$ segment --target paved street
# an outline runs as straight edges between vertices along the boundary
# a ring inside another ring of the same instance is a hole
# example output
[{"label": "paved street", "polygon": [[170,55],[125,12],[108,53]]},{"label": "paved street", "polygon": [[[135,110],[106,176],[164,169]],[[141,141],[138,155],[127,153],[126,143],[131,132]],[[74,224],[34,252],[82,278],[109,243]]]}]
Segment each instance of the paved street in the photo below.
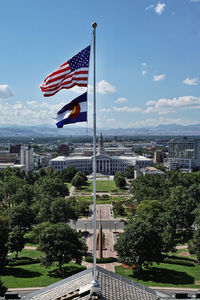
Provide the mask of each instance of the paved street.
[{"label": "paved street", "polygon": [[[101,220],[102,228],[104,230],[110,230],[115,231],[116,228],[116,231],[123,231],[124,226],[124,222],[121,222],[120,219],[115,219],[117,220]],[[93,228],[93,220],[89,219],[81,219],[76,222],[77,223],[70,222],[70,226],[74,229],[84,231],[91,231]],[[97,229],[99,228],[100,224],[100,220],[97,220]]]},{"label": "paved street", "polygon": [[[103,230],[122,231],[123,231],[124,226],[124,222],[120,220],[122,219],[121,218],[117,218],[115,219],[112,214],[112,205],[108,204],[104,205],[97,205],[96,208],[97,230],[99,227],[101,222],[102,228]],[[70,222],[70,226],[75,229],[78,230],[87,231],[91,231],[93,228],[93,215],[91,212],[91,215],[86,218],[79,219],[76,223]],[[92,205],[90,208],[92,212]]]}]

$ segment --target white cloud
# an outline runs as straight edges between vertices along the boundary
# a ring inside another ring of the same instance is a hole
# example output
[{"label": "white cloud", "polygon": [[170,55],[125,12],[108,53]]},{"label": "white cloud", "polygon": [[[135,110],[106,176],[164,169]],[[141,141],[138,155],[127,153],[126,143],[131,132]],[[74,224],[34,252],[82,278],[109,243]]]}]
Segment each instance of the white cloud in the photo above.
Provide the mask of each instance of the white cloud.
[{"label": "white cloud", "polygon": [[102,80],[98,82],[97,85],[97,92],[101,94],[107,94],[114,93],[116,90],[115,86],[114,86],[108,82],[104,80]]},{"label": "white cloud", "polygon": [[154,5],[150,5],[145,8],[148,12],[148,10],[152,10],[154,7]]},{"label": "white cloud", "polygon": [[114,110],[118,112],[141,112],[142,110],[138,107],[133,107],[133,108],[126,106],[122,107],[114,107]]},{"label": "white cloud", "polygon": [[147,63],[143,62],[142,64],[141,62],[141,65],[144,69],[147,65]]},{"label": "white cloud", "polygon": [[199,79],[197,77],[193,78],[191,78],[187,77],[184,81],[183,79],[183,84],[190,85],[190,86],[193,85],[191,86],[198,85],[199,81]]},{"label": "white cloud", "polygon": [[103,108],[105,109],[100,109],[101,112],[105,112],[106,113],[111,111],[111,109],[107,109]]},{"label": "white cloud", "polygon": [[166,6],[166,4],[164,3],[158,2],[154,9],[154,12],[159,15],[161,15],[163,12]]},{"label": "white cloud", "polygon": [[[192,124],[192,123],[192,122],[187,120],[183,120],[179,118],[175,119],[171,118],[167,118],[161,117],[159,118],[153,119],[147,119],[134,122],[132,122],[128,123],[127,128],[137,128],[146,127],[146,128],[159,126],[160,125],[167,125],[174,124],[183,125],[187,125]],[[193,124],[197,124],[195,123],[193,123]]]},{"label": "white cloud", "polygon": [[8,85],[0,85],[0,100],[7,99],[10,97],[14,96],[14,95],[10,89]]},{"label": "white cloud", "polygon": [[127,98],[123,97],[119,97],[115,102],[116,103],[123,103],[128,101]]},{"label": "white cloud", "polygon": [[54,124],[53,118],[56,114],[66,103],[52,104],[45,102],[27,101],[24,105],[23,103],[18,101],[14,105],[7,102],[6,102],[2,104],[0,102],[0,109],[1,113],[0,124],[10,124],[10,123],[18,125],[28,125],[31,119],[31,125],[42,124],[40,123],[47,124]]},{"label": "white cloud", "polygon": [[79,94],[83,93],[87,91],[87,88],[85,87],[74,86],[72,89],[73,92]]},{"label": "white cloud", "polygon": [[[116,89],[113,85],[108,82],[104,80],[102,80],[98,82],[96,88],[97,93],[102,94],[108,94],[113,93],[117,90]],[[78,94],[79,94],[83,93],[87,91],[87,88],[85,87],[80,87],[76,86],[72,88],[72,91]],[[93,87],[92,85],[88,85],[88,94],[92,94],[93,92]]]},{"label": "white cloud", "polygon": [[142,70],[142,76],[145,76],[147,72],[146,70]]},{"label": "white cloud", "polygon": [[121,125],[119,121],[113,118],[108,119],[106,121],[107,127],[113,128],[117,128]]},{"label": "white cloud", "polygon": [[86,92],[88,90],[88,94],[92,94],[93,90],[93,86],[92,85],[88,85],[88,88],[86,87],[82,87],[76,86],[72,88],[72,91],[75,93],[80,94]]},{"label": "white cloud", "polygon": [[143,112],[149,113],[156,112],[154,113],[163,114],[174,113],[178,110],[191,109],[199,109],[200,107],[200,97],[188,96],[183,96],[183,97],[168,99],[166,98],[162,98],[155,102],[156,101],[151,100],[146,103],[147,106],[150,106]]},{"label": "white cloud", "polygon": [[144,105],[149,106],[156,104],[157,102],[153,100],[150,100]]},{"label": "white cloud", "polygon": [[158,75],[154,75],[153,78],[154,83],[155,82],[160,81],[165,79],[165,74],[162,74]]}]

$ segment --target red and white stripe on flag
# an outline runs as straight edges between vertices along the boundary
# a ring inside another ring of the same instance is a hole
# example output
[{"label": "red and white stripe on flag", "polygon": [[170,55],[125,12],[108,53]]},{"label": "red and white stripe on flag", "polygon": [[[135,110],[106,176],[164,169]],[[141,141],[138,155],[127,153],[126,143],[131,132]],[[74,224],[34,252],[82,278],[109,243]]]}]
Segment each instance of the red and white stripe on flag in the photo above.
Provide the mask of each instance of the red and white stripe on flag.
[{"label": "red and white stripe on flag", "polygon": [[76,55],[66,62],[59,67],[53,72],[46,77],[43,84],[40,86],[44,96],[47,97],[55,95],[56,93],[62,89],[69,89],[77,85],[78,86],[83,87],[87,87],[88,81],[89,62],[90,50],[90,46],[88,46],[88,47],[84,49]]}]

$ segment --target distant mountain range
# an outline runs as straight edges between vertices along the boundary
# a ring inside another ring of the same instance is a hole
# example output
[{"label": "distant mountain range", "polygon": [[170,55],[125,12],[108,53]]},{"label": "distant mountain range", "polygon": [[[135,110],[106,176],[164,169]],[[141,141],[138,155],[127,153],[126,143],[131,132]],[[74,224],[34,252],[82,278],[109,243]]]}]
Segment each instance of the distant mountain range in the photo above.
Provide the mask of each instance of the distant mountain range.
[{"label": "distant mountain range", "polygon": [[[87,136],[85,135],[92,136],[93,134],[93,129],[89,128],[66,126],[60,129],[52,126],[47,125],[29,126],[18,126],[12,125],[14,126],[4,126],[0,127],[0,137],[56,137],[61,136],[59,137],[68,136]],[[182,125],[170,124],[172,125],[161,125],[156,127],[142,128],[130,128],[126,129],[122,128],[112,129],[97,129],[97,135],[100,131],[105,136],[152,136],[163,135],[167,136],[176,135],[200,135],[200,124],[184,126]]]}]

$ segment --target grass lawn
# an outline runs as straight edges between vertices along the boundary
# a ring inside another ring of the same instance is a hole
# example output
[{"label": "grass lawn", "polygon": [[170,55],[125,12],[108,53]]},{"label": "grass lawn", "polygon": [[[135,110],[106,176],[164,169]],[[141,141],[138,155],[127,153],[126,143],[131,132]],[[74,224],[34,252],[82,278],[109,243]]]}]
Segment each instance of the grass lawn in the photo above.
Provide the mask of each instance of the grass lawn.
[{"label": "grass lawn", "polygon": [[[104,199],[102,196],[98,196],[98,194],[96,198],[96,203],[99,204],[111,204],[112,201],[122,201],[124,198],[124,196],[109,196],[108,194],[108,199]],[[86,201],[90,201],[91,205],[93,202],[93,196],[78,196],[79,199]]]},{"label": "grass lawn", "polygon": [[[56,272],[57,268],[55,265],[47,269],[43,267],[38,263],[37,264],[25,265],[21,266],[11,267],[7,266],[1,269],[1,277],[4,284],[7,288],[13,288],[34,287],[41,287],[46,286],[61,280],[61,278],[57,276]],[[71,263],[65,265],[65,278],[72,275],[85,269],[86,267],[75,264],[71,262]]]},{"label": "grass lawn", "polygon": [[[24,249],[22,251],[18,253],[18,258],[22,258],[27,257],[35,259],[36,258],[40,258],[42,254],[42,252],[38,250],[34,250]],[[13,253],[9,255],[9,259],[15,258],[15,252],[13,252]]]},{"label": "grass lawn", "polygon": [[[97,180],[96,183],[96,192],[114,193],[121,194],[124,192],[117,187],[116,186],[114,181],[102,180]],[[93,182],[92,180],[88,180],[87,185],[82,187],[81,189],[75,191],[78,193],[85,193],[92,192],[93,190]]]},{"label": "grass lawn", "polygon": [[[191,260],[197,261],[197,259],[196,255],[192,254],[189,253],[188,249],[179,249],[176,251],[176,255],[182,258],[185,257],[190,259]],[[173,253],[172,254],[173,256]]]},{"label": "grass lawn", "polygon": [[25,246],[32,247],[39,247],[39,244],[26,243]]},{"label": "grass lawn", "polygon": [[137,278],[134,278],[132,274],[133,274],[132,270],[121,267],[123,266],[118,266],[115,268],[115,272],[129,279],[137,281],[142,284],[148,286],[172,287],[181,287],[200,288],[200,266],[196,264],[193,266],[187,266],[175,264],[159,263],[161,264],[153,264],[153,266],[145,270],[142,279],[137,280]]},{"label": "grass lawn", "polygon": [[69,191],[72,185],[71,183],[65,183],[68,188]]}]

